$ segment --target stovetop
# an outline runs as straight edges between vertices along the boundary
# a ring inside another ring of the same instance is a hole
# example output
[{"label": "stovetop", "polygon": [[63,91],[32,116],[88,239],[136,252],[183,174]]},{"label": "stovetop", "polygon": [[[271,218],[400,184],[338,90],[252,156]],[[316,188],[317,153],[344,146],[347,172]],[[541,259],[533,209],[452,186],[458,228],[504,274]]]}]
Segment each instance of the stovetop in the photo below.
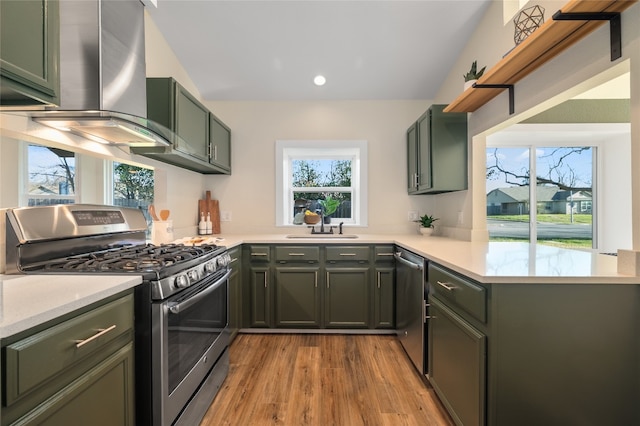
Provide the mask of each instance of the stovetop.
[{"label": "stovetop", "polygon": [[181,244],[165,244],[161,245],[145,244],[143,245],[127,246],[48,260],[36,264],[23,267],[25,272],[125,272],[158,272],[184,263],[211,254],[215,255],[221,247],[214,245],[189,246]]}]

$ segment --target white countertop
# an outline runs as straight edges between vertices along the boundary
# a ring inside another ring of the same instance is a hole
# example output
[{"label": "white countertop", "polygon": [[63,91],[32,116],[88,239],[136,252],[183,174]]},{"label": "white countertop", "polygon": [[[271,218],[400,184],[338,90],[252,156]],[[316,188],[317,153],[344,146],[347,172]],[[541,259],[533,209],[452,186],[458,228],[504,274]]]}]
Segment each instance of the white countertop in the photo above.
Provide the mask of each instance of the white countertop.
[{"label": "white countertop", "polygon": [[[450,268],[479,282],[492,284],[640,284],[640,277],[617,274],[617,257],[576,250],[563,249],[538,244],[493,242],[489,243],[468,242],[435,236],[425,237],[418,235],[372,235],[360,234],[356,239],[287,238],[283,235],[217,235],[202,242],[211,242],[231,248],[243,243],[252,244],[397,244],[441,265]],[[117,275],[74,275],[0,275],[0,338],[5,338],[135,286],[142,282],[141,276]]]},{"label": "white countertop", "polygon": [[5,338],[106,298],[140,284],[142,280],[140,276],[104,275],[0,275],[0,338]]},{"label": "white countertop", "polygon": [[506,283],[519,284],[523,283],[600,284],[640,284],[640,277],[624,275],[617,273],[617,256],[597,254],[586,251],[559,248],[540,244],[501,242],[469,242],[434,236],[427,237],[419,235],[373,235],[359,234],[356,239],[324,238],[313,237],[307,238],[288,238],[285,233],[281,235],[215,235],[225,239],[216,243],[230,248],[243,243],[266,244],[287,244],[291,245],[312,244],[396,244],[480,282],[500,284]]}]

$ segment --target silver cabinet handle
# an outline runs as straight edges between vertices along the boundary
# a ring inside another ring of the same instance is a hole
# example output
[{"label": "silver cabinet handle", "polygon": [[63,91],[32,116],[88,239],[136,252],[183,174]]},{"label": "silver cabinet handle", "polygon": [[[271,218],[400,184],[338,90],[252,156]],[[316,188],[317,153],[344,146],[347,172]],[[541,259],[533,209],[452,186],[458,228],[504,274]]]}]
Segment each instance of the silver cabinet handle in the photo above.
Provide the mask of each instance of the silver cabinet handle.
[{"label": "silver cabinet handle", "polygon": [[437,281],[437,284],[444,288],[448,291],[453,291],[457,289],[457,288],[454,284],[446,282]]},{"label": "silver cabinet handle", "polygon": [[379,271],[377,274],[377,288],[380,289],[381,287],[381,273],[383,273]]},{"label": "silver cabinet handle", "polygon": [[303,253],[288,253],[289,256],[305,256],[305,254]]},{"label": "silver cabinet handle", "polygon": [[230,263],[230,264],[238,261],[240,259],[236,258],[232,258],[229,263]]},{"label": "silver cabinet handle", "polygon": [[317,289],[318,285],[318,271],[315,271],[315,286]]},{"label": "silver cabinet handle", "polygon": [[98,338],[115,329],[116,325],[115,324],[105,329],[99,329],[97,330],[98,332],[92,336],[86,339],[82,340],[77,340],[75,341],[76,345],[76,348],[79,348]]},{"label": "silver cabinet handle", "polygon": [[394,254],[392,253],[378,253],[377,256],[382,256],[380,257],[386,256],[391,257],[389,256],[394,256]]},{"label": "silver cabinet handle", "polygon": [[264,287],[267,288],[268,286],[268,276],[266,271],[264,275],[265,276],[264,283]]},{"label": "silver cabinet handle", "polygon": [[328,289],[329,287],[329,272],[326,272],[326,285]]},{"label": "silver cabinet handle", "polygon": [[356,256],[356,254],[354,253],[341,253],[338,255],[343,256]]},{"label": "silver cabinet handle", "polygon": [[267,256],[267,253],[257,252],[253,252],[252,251],[251,256]]},{"label": "silver cabinet handle", "polygon": [[213,159],[216,160],[217,160],[217,145],[214,145],[214,152]]}]

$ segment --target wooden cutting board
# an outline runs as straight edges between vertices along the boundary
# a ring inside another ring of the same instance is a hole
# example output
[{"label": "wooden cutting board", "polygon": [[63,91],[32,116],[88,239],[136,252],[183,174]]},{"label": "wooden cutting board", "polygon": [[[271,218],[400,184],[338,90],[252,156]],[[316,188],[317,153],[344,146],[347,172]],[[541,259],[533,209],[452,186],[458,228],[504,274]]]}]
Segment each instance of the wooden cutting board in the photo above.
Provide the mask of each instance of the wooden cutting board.
[{"label": "wooden cutting board", "polygon": [[210,214],[210,218],[212,223],[212,234],[220,234],[221,230],[220,226],[220,222],[219,201],[211,199],[211,191],[206,191],[206,196],[204,200],[198,200],[198,212],[197,221],[201,220],[199,215],[204,214],[205,220],[208,212]]}]

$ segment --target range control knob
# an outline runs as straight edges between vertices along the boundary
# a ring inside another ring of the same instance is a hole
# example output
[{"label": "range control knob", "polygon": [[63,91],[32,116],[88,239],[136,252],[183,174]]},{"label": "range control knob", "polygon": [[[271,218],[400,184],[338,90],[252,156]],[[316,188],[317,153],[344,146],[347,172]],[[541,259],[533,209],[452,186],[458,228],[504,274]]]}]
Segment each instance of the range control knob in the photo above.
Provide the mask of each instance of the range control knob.
[{"label": "range control knob", "polygon": [[216,261],[215,259],[210,261],[205,264],[205,270],[207,273],[211,273],[216,271],[217,267]]},{"label": "range control knob", "polygon": [[194,269],[188,272],[189,279],[193,282],[198,281],[200,277],[199,274],[198,270]]},{"label": "range control knob", "polygon": [[175,279],[175,286],[179,288],[185,288],[189,286],[189,278],[184,274],[180,274],[182,275],[178,275]]}]

